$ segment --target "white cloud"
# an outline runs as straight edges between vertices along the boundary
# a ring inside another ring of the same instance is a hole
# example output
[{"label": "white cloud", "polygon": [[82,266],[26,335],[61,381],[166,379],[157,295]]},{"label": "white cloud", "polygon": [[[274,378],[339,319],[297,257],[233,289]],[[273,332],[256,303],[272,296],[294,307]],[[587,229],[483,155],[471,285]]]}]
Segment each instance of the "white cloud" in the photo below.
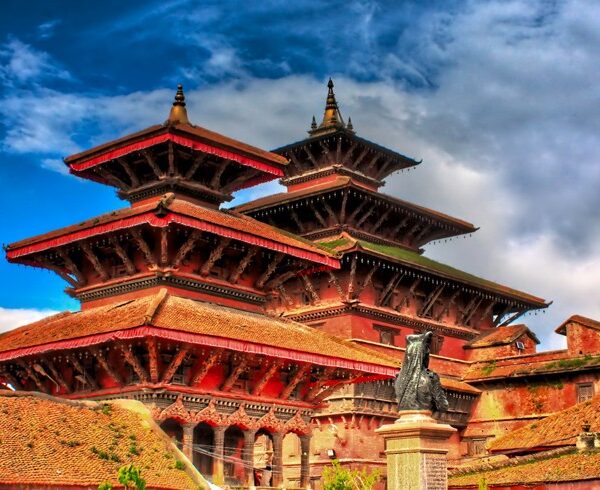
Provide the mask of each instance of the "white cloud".
[{"label": "white cloud", "polygon": [[44,158],[41,162],[41,167],[61,174],[66,176],[70,175],[68,168],[64,161],[60,159],[48,158]]},{"label": "white cloud", "polygon": [[0,332],[5,332],[20,326],[28,324],[57,313],[57,311],[46,309],[13,309],[0,307]]},{"label": "white cloud", "polygon": [[56,27],[62,22],[58,19],[48,21],[41,24],[37,27],[39,39],[47,39],[53,37]]}]

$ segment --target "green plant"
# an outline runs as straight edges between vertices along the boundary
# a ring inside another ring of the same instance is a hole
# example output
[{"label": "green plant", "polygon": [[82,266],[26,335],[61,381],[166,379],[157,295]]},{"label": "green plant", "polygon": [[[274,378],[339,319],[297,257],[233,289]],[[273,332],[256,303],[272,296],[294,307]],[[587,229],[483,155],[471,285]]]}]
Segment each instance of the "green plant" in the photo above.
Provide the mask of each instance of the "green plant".
[{"label": "green plant", "polygon": [[185,464],[182,461],[178,460],[175,463],[175,469],[182,470],[186,469],[185,468]]},{"label": "green plant", "polygon": [[376,470],[370,473],[366,469],[356,470],[342,467],[338,460],[332,460],[332,466],[324,468],[323,472],[324,490],[371,490],[380,478],[380,473]]},{"label": "green plant", "polygon": [[488,490],[488,488],[489,488],[485,479],[485,477],[481,477],[478,482],[478,490]]},{"label": "green plant", "polygon": [[146,484],[145,480],[141,476],[141,470],[132,464],[120,467],[118,474],[118,479],[120,483],[124,485],[126,489],[142,490],[146,490]]},{"label": "green plant", "polygon": [[103,482],[98,486],[98,490],[111,490],[113,489],[113,485],[109,482]]}]

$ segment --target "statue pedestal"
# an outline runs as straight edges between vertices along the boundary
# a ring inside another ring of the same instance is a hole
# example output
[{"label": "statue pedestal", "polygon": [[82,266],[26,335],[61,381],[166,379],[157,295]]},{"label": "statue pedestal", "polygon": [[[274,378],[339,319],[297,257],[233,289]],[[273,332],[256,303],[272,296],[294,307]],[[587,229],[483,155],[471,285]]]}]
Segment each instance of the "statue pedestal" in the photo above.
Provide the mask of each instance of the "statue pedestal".
[{"label": "statue pedestal", "polygon": [[431,416],[431,412],[426,410],[408,410],[399,412],[400,418],[393,424],[384,425],[375,431],[384,438],[387,461],[387,490],[447,490],[447,458],[448,446],[447,441],[456,430],[449,425],[436,422]]}]

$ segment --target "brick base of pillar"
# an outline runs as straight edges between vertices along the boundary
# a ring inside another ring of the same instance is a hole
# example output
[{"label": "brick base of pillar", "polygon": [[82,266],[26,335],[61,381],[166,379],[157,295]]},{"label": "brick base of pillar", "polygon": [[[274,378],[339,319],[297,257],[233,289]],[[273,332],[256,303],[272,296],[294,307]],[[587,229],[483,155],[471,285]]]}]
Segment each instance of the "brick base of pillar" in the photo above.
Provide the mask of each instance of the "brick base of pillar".
[{"label": "brick base of pillar", "polygon": [[447,462],[448,440],[456,430],[449,425],[436,422],[431,416],[431,411],[405,411],[399,412],[400,417],[394,424],[384,425],[375,431],[385,439],[385,450],[387,461],[387,490],[410,490],[414,489],[431,490],[447,490]]}]

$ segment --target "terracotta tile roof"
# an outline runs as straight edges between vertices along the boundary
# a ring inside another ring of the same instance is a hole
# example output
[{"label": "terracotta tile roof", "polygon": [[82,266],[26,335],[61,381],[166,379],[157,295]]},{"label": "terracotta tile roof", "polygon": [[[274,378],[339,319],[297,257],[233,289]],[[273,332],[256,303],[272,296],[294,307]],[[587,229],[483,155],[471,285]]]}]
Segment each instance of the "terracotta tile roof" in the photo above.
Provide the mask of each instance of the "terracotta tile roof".
[{"label": "terracotta tile roof", "polygon": [[578,404],[520,428],[494,440],[488,446],[491,451],[498,452],[506,452],[527,449],[556,447],[575,444],[577,436],[581,433],[583,422],[591,424],[591,432],[600,432],[600,396],[596,396],[591,400]]},{"label": "terracotta tile roof", "polygon": [[537,297],[485,279],[428,258],[413,251],[404,248],[378,244],[352,238],[347,234],[343,233],[338,237],[332,237],[326,241],[319,242],[320,245],[338,253],[346,253],[356,250],[366,251],[386,258],[400,264],[404,264],[432,274],[461,282],[503,296],[518,300],[536,308],[548,307],[546,301]]},{"label": "terracotta tile roof", "polygon": [[70,165],[78,163],[106,152],[112,151],[128,144],[140,141],[152,136],[168,133],[182,134],[202,141],[214,144],[225,149],[244,154],[278,166],[284,166],[288,163],[287,159],[277,154],[267,151],[261,149],[199,126],[187,124],[177,124],[168,126],[162,125],[154,125],[142,130],[111,141],[82,152],[70,156],[65,159],[65,162]]},{"label": "terracotta tile roof", "polygon": [[[0,485],[29,485],[47,488],[51,486],[69,487],[74,486],[97,487],[101,482],[109,481],[118,486],[117,474],[119,467],[131,463],[138,467],[149,488],[181,490],[185,489],[208,488],[198,473],[176,469],[175,461],[186,461],[182,455],[152,421],[150,414],[139,401],[116,401],[105,404],[90,402],[72,402],[37,394],[0,391]],[[193,473],[198,483],[193,483]]]},{"label": "terracotta tile roof", "polygon": [[566,328],[567,324],[572,323],[576,323],[596,330],[600,330],[600,322],[580,315],[573,315],[563,322],[560,326],[556,328],[555,332],[566,336]]},{"label": "terracotta tile roof", "polygon": [[262,209],[280,205],[306,197],[341,189],[347,187],[352,188],[357,191],[365,194],[373,199],[382,200],[399,206],[413,212],[442,220],[446,223],[463,229],[465,233],[473,232],[478,229],[472,224],[463,220],[449,216],[443,213],[378,192],[366,189],[362,186],[355,184],[350,176],[339,176],[333,180],[315,185],[291,192],[286,192],[270,195],[235,207],[236,212],[247,213]]},{"label": "terracotta tile roof", "polygon": [[450,475],[448,483],[449,488],[478,488],[479,483],[484,479],[487,485],[493,485],[510,487],[514,485],[521,489],[526,485],[541,484],[545,489],[547,484],[558,482],[568,482],[587,481],[591,486],[585,488],[598,488],[597,483],[592,484],[591,480],[600,480],[600,452],[594,451],[579,453],[573,450],[562,454],[549,453],[516,460],[512,458],[502,466],[494,469],[475,469],[471,471],[466,471]]},{"label": "terracotta tile roof", "polygon": [[[175,198],[173,194],[168,194],[149,203],[119,210],[67,227],[11,244],[6,247],[9,259],[18,257],[16,251],[21,248],[44,242],[48,243],[48,249],[56,246],[60,237],[67,243],[82,237],[81,233],[87,230],[101,229],[102,225],[112,224],[128,218],[138,217],[150,213],[162,212],[162,218],[167,220],[170,213],[188,218],[236,232],[240,232],[257,239],[266,240],[272,244],[264,243],[265,248],[286,252],[294,255],[293,251],[285,250],[278,250],[280,245],[314,254],[314,261],[321,263],[319,256],[330,265],[337,265],[337,260],[333,259],[335,254],[315,243],[233,211],[223,211],[205,207],[183,200]],[[214,231],[218,234],[222,233],[226,236],[227,231]],[[128,223],[122,226],[132,226]],[[195,225],[193,220],[190,225]]]},{"label": "terracotta tile roof", "polygon": [[[137,299],[55,316],[0,334],[0,360],[45,351],[89,345],[116,339],[121,331],[126,338],[132,338],[134,330],[139,337],[162,334],[186,342],[218,346],[229,349],[260,353],[295,360],[360,370],[373,374],[395,375],[399,361],[362,346],[358,346],[297,322],[170,295],[163,289],[159,293]],[[151,331],[144,329],[135,330],[136,327],[157,327]]]},{"label": "terracotta tile roof", "polygon": [[524,334],[528,335],[538,344],[540,343],[537,337],[525,324],[517,324],[519,325],[514,325],[499,327],[483,333],[466,344],[463,348],[476,348],[487,347],[510,344],[519,338]]},{"label": "terracotta tile roof", "polygon": [[[554,359],[550,360],[544,358],[536,360],[536,356],[519,356],[508,358],[493,360],[476,362],[469,368],[463,379],[472,382],[478,380],[482,381],[492,379],[512,377],[519,377],[555,373],[561,373],[593,368],[600,366],[600,355],[569,356],[568,351],[561,351],[561,355]],[[545,353],[540,353],[541,357]]]}]

